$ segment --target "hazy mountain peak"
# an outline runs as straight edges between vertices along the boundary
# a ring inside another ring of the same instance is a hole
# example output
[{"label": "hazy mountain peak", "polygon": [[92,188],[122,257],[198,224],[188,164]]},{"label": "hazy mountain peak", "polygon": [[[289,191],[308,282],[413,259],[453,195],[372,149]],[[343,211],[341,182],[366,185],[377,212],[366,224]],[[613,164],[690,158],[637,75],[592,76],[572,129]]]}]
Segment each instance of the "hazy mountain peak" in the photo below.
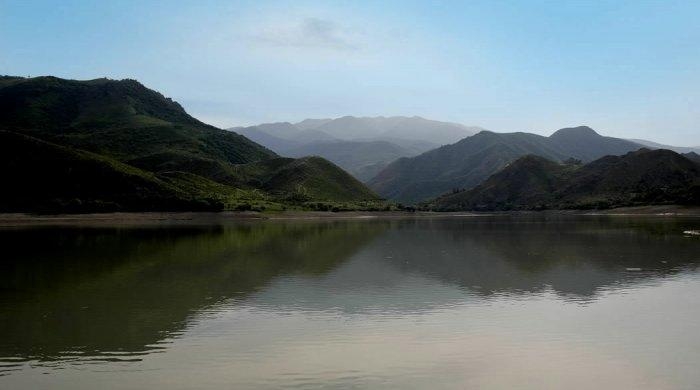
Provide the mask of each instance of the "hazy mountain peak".
[{"label": "hazy mountain peak", "polygon": [[332,118],[328,118],[316,119],[308,118],[294,124],[298,128],[301,130],[309,130],[314,129],[327,123],[333,120]]},{"label": "hazy mountain peak", "polygon": [[287,121],[281,121],[279,122],[272,122],[264,123],[257,125],[258,127],[263,126],[263,127],[270,126],[289,126],[293,127],[295,126],[291,123]]},{"label": "hazy mountain peak", "polygon": [[282,128],[295,129],[299,130],[296,126],[289,122],[273,122],[269,123],[265,123],[255,126],[261,129]]},{"label": "hazy mountain peak", "polygon": [[426,119],[419,116],[390,116],[360,117],[348,115],[333,119],[318,119],[308,118],[293,124],[287,122],[269,123],[248,127],[230,129],[285,156],[320,155],[338,164],[362,179],[369,179],[393,160],[402,157],[414,156],[441,145],[451,144],[474,134],[482,129],[457,124]]},{"label": "hazy mountain peak", "polygon": [[639,139],[630,139],[630,141],[649,147],[653,149],[665,149],[672,150],[679,153],[700,152],[700,147],[675,146],[662,144],[660,143],[647,140]]},{"label": "hazy mountain peak", "polygon": [[426,141],[438,144],[451,144],[474,134],[483,129],[476,127],[469,127],[458,123],[444,122],[427,119],[416,115],[412,116],[386,116],[364,117],[348,115],[332,119],[316,119],[308,118],[293,125],[300,130],[318,130],[326,133],[335,138],[346,140],[373,139],[384,139],[393,138],[398,139]]},{"label": "hazy mountain peak", "polygon": [[596,131],[591,128],[587,126],[577,126],[579,127],[562,128],[553,133],[550,137],[561,137],[565,136],[570,137],[570,136],[583,137],[601,137]]},{"label": "hazy mountain peak", "polygon": [[294,138],[296,136],[301,132],[299,128],[292,124],[288,122],[275,122],[273,123],[265,123],[250,127],[246,128],[235,128],[232,130],[239,132],[245,133],[248,131],[261,131],[269,135],[276,137],[288,139]]},{"label": "hazy mountain peak", "polygon": [[477,133],[474,135],[478,135],[482,137],[488,137],[497,136],[502,133],[497,133],[493,131],[489,130],[482,130]]}]

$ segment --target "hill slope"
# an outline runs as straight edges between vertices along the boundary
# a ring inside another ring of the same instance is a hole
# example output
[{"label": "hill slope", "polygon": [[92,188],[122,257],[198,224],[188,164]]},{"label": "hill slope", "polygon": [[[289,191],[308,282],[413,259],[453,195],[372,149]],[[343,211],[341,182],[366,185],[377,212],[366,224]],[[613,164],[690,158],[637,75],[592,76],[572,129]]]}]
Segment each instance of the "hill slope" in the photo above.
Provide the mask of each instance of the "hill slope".
[{"label": "hill slope", "polygon": [[602,136],[589,127],[585,126],[560,129],[547,138],[547,143],[563,155],[584,161],[584,162],[591,161],[606,155],[620,155],[643,147],[638,144],[624,139]]},{"label": "hill slope", "polygon": [[133,80],[116,80],[101,79],[86,81],[66,80],[53,77],[37,77],[0,84],[0,127],[6,130],[19,132],[50,140],[59,144],[68,145],[125,160],[147,157],[167,152],[182,154],[196,158],[215,159],[234,164],[252,162],[274,157],[274,153],[242,136],[207,125],[188,115],[179,104]]},{"label": "hill slope", "polygon": [[387,141],[335,141],[333,142],[316,142],[288,149],[281,153],[292,157],[315,156],[326,158],[344,169],[361,181],[366,181],[374,176],[389,163],[401,157],[416,155],[414,151],[408,149]]},{"label": "hill slope", "polygon": [[215,198],[208,197],[200,191],[185,191],[167,180],[162,180],[154,174],[119,162],[110,158],[61,146],[20,134],[0,131],[0,167],[4,189],[0,193],[0,211],[64,212],[85,211],[154,210],[220,210],[224,205]]},{"label": "hill slope", "polygon": [[308,197],[308,199],[330,199],[342,201],[350,201],[360,199],[364,200],[375,199],[376,195],[352,176],[325,159],[318,157],[306,157],[295,159],[288,159],[280,168],[270,172],[266,176],[266,180],[263,186],[271,192],[290,193]]},{"label": "hill slope", "polygon": [[[85,81],[65,80],[51,77],[23,78],[3,76],[0,80],[0,129],[6,132],[3,136],[20,143],[27,153],[27,164],[22,164],[22,155],[13,155],[16,172],[12,175],[14,197],[23,196],[22,177],[39,177],[32,187],[38,195],[104,200],[109,204],[117,202],[108,196],[109,184],[98,178],[90,179],[90,174],[106,169],[104,164],[117,168],[106,175],[123,177],[119,191],[126,193],[131,182],[137,188],[136,177],[150,180],[143,197],[119,203],[116,209],[147,210],[161,204],[170,209],[198,209],[190,200],[200,198],[203,191],[210,195],[208,199],[226,199],[225,206],[241,195],[255,194],[259,198],[283,202],[290,198],[285,192],[289,185],[274,187],[280,180],[268,183],[266,178],[276,172],[285,172],[281,165],[287,164],[291,173],[293,168],[297,178],[316,175],[317,180],[298,182],[305,187],[310,200],[337,201],[377,199],[367,188],[353,180],[337,183],[333,180],[345,180],[347,174],[333,164],[328,164],[320,171],[316,165],[300,163],[290,159],[281,159],[272,151],[238,134],[206,125],[191,117],[175,102],[133,80],[118,81],[103,79]],[[69,160],[64,170],[82,172],[80,186],[65,185],[65,193],[53,194],[49,182],[61,187],[61,182],[51,181],[41,170],[41,164],[61,163]],[[38,153],[47,148],[71,158],[43,161],[28,157],[33,149]],[[158,203],[162,196],[185,200],[174,206],[167,202]],[[18,203],[8,202],[21,211],[27,208]],[[35,141],[18,141],[21,134]],[[277,161],[275,170],[270,170],[269,161]]]},{"label": "hill slope", "polygon": [[267,133],[255,127],[235,128],[231,128],[230,130],[242,135],[256,143],[262,145],[280,155],[280,151],[281,151],[298,146],[298,142],[291,139],[284,138]]},{"label": "hill slope", "polygon": [[698,164],[700,164],[700,155],[697,153],[693,152],[683,154],[684,158],[685,157],[692,161],[693,161]]},{"label": "hill slope", "polygon": [[529,155],[519,159],[471,190],[445,195],[428,203],[431,208],[438,210],[509,210],[606,208],[625,206],[655,204],[700,204],[700,166],[673,151],[641,149],[621,156],[606,156],[582,166],[561,164],[538,156]]},{"label": "hill slope", "polygon": [[268,123],[255,126],[245,127],[236,127],[228,129],[243,135],[256,142],[274,151],[279,154],[283,154],[287,150],[304,145],[308,143],[338,141],[333,137],[318,130],[308,129],[299,129],[294,125],[287,122],[280,122],[278,123]]},{"label": "hill slope", "polygon": [[470,189],[518,158],[530,154],[547,158],[556,161],[562,161],[572,157],[584,161],[590,161],[608,154],[623,154],[640,148],[641,146],[629,141],[601,136],[587,126],[560,130],[549,137],[526,133],[496,133],[484,131],[453,144],[444,146],[412,158],[402,158],[389,165],[368,182],[369,186],[382,196],[398,201],[412,203],[429,199],[455,189]]}]

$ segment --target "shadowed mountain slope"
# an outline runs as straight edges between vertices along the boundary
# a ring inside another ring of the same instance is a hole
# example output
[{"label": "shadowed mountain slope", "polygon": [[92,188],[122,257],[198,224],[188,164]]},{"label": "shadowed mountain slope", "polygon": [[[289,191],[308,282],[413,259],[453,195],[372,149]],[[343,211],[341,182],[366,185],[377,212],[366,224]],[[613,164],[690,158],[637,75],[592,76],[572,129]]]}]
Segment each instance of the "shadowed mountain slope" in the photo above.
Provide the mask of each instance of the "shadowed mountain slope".
[{"label": "shadowed mountain slope", "polygon": [[688,158],[688,159],[697,163],[700,164],[700,154],[694,152],[691,152],[683,154],[684,157]]},{"label": "shadowed mountain slope", "polygon": [[604,208],[656,204],[700,204],[700,165],[672,151],[642,149],[622,156],[606,156],[582,166],[573,164],[560,164],[542,157],[530,155],[522,157],[471,190],[445,195],[428,203],[431,208],[439,210],[511,210]]},{"label": "shadowed mountain slope", "polygon": [[622,154],[638,149],[642,146],[629,141],[601,136],[591,129],[584,126],[559,130],[549,137],[526,133],[496,133],[484,131],[453,144],[444,146],[412,158],[402,158],[389,165],[368,182],[369,186],[382,196],[398,201],[412,203],[426,200],[453,190],[472,188],[516,159],[525,155],[532,154],[556,161],[563,161],[570,158],[578,159],[586,162],[610,154]]},{"label": "shadowed mountain slope", "polygon": [[186,191],[178,187],[173,181],[94,153],[72,149],[16,133],[0,131],[0,170],[5,188],[0,193],[0,210],[5,211],[17,210],[43,212],[110,211],[123,209],[145,211],[180,209],[197,210],[216,210],[224,207],[218,201],[205,195],[202,190]]},{"label": "shadowed mountain slope", "polygon": [[[235,206],[242,196],[268,201],[284,202],[301,190],[308,200],[327,201],[344,200],[371,200],[377,198],[370,191],[333,164],[282,159],[270,150],[238,134],[207,125],[188,115],[179,104],[133,80],[115,80],[101,79],[85,81],[67,80],[51,77],[22,78],[0,77],[0,128],[8,148],[13,144],[23,154],[11,153],[3,158],[14,165],[11,180],[5,183],[9,189],[5,195],[4,211],[38,211],[26,208],[28,204],[14,201],[28,196],[36,205],[67,204],[77,205],[70,211],[92,211],[95,205],[101,210],[199,209],[193,201],[206,194],[207,204],[214,204],[217,208]],[[267,181],[281,172],[294,172],[296,176],[283,180]],[[286,193],[295,179],[299,179],[293,195]],[[107,177],[119,178],[113,186]],[[273,184],[283,182],[284,186],[278,188]],[[180,200],[166,203],[165,198]],[[325,188],[311,188],[314,184]],[[47,153],[46,158],[36,154]],[[301,179],[314,176],[314,180]],[[97,175],[102,172],[105,180]]]}]

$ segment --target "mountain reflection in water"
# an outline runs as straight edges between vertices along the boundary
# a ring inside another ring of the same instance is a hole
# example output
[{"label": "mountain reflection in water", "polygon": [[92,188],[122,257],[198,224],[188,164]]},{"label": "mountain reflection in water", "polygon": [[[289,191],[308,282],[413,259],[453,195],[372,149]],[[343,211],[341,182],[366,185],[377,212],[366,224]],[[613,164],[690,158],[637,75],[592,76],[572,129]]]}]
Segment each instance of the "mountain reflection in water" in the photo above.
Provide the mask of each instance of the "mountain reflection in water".
[{"label": "mountain reflection in water", "polygon": [[[386,334],[382,342],[392,339],[390,329],[382,329],[382,323],[400,320],[438,321],[438,314],[505,302],[516,310],[520,302],[536,302],[545,299],[583,308],[612,296],[687,275],[695,275],[700,258],[700,240],[682,236],[684,230],[699,227],[696,219],[550,216],[499,217],[325,221],[269,221],[230,223],[208,226],[168,226],[133,228],[37,228],[0,230],[0,243],[3,253],[0,268],[0,383],[6,380],[15,385],[33,383],[32,370],[56,374],[58,369],[88,365],[109,371],[116,364],[138,371],[150,355],[168,355],[178,340],[186,340],[191,332],[228,339],[241,348],[263,348],[270,337],[290,348],[298,336],[294,327],[278,328],[273,324],[298,318],[317,318],[319,340],[333,328],[324,321],[351,321],[361,317],[370,334]],[[355,380],[323,376],[325,384],[377,384],[360,369]],[[213,353],[228,364],[237,365],[234,351]],[[494,328],[499,327],[504,310],[491,313]],[[280,384],[267,377],[268,382],[252,382],[248,385],[275,387]],[[416,334],[397,344],[418,340]],[[276,323],[262,320],[275,315]],[[198,362],[216,365],[222,361]]]}]

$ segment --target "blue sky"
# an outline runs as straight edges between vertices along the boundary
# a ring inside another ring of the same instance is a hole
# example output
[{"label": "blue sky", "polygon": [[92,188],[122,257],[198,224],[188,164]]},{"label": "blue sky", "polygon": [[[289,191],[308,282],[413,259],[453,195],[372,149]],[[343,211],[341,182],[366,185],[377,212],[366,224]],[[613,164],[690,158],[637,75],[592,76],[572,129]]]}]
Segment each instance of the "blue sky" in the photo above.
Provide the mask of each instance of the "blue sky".
[{"label": "blue sky", "polygon": [[53,75],[69,78],[134,78],[178,101],[195,117],[221,127],[276,121],[295,121],[310,117],[416,115],[480,126],[496,131],[528,131],[547,135],[561,127],[587,124],[606,135],[643,138],[678,145],[700,145],[700,1],[427,1],[317,2],[295,1],[161,1],[0,1],[0,75]]}]

